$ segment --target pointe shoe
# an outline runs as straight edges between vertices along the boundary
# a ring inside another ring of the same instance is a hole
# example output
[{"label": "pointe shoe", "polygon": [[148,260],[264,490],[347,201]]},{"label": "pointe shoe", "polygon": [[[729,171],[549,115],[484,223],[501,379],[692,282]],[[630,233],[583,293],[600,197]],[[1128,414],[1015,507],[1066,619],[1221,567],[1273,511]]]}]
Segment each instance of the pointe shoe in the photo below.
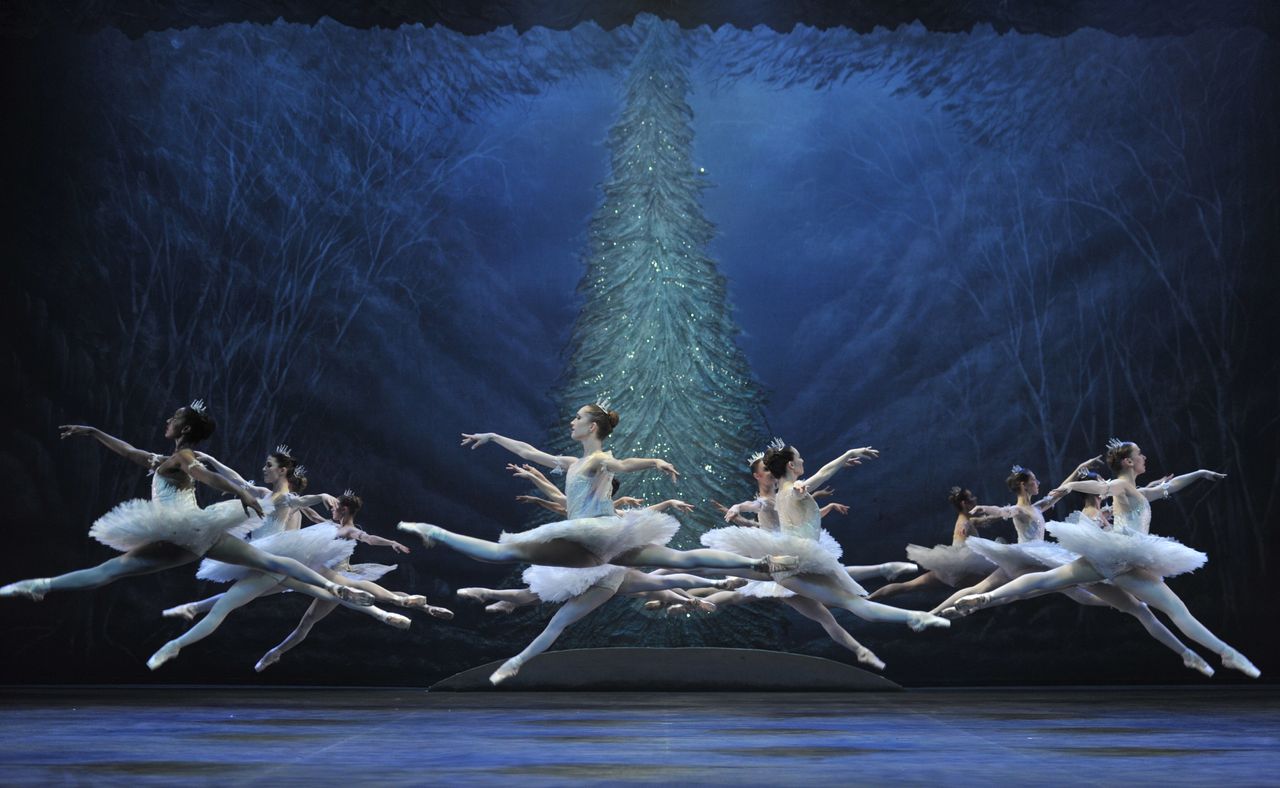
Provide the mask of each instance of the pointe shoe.
[{"label": "pointe shoe", "polygon": [[647,610],[658,610],[662,608],[664,603],[660,600],[648,600],[643,604],[643,608]]},{"label": "pointe shoe", "polygon": [[190,621],[195,619],[197,615],[196,606],[192,603],[185,603],[162,611],[162,617],[171,618],[178,618]]},{"label": "pointe shoe", "polygon": [[379,610],[375,616],[380,622],[402,630],[406,630],[410,628],[412,622],[408,617],[395,613]]},{"label": "pointe shoe", "polygon": [[511,602],[507,600],[500,600],[485,606],[485,612],[492,613],[511,614],[517,607]]},{"label": "pointe shoe", "polygon": [[904,575],[917,573],[920,570],[917,564],[910,562],[889,562],[881,566],[881,574],[884,579],[888,581],[892,581]]},{"label": "pointe shoe", "polygon": [[667,606],[665,610],[666,615],[678,615],[688,613],[690,608],[684,603],[675,603]]},{"label": "pointe shoe", "polygon": [[1230,649],[1221,655],[1223,666],[1229,668],[1237,670],[1243,673],[1247,676],[1255,679],[1260,677],[1260,670],[1242,654],[1234,649]]},{"label": "pointe shoe", "polygon": [[425,612],[431,617],[443,620],[452,620],[455,614],[448,608],[438,606],[426,605]]},{"label": "pointe shoe", "polygon": [[797,556],[766,556],[754,563],[752,567],[754,570],[772,575],[779,573],[791,572],[797,569],[799,565],[799,560]]},{"label": "pointe shoe", "polygon": [[517,675],[524,662],[518,657],[513,657],[505,662],[501,667],[492,674],[489,679],[491,683],[495,686]]},{"label": "pointe shoe", "polygon": [[163,646],[149,658],[146,664],[149,669],[153,671],[177,656],[181,649],[171,641]]},{"label": "pointe shoe", "polygon": [[934,627],[945,628],[949,627],[951,622],[945,618],[921,611],[914,611],[911,615],[907,625],[915,632],[920,632],[927,628]]},{"label": "pointe shoe", "polygon": [[487,589],[472,587],[458,589],[454,594],[458,597],[476,602],[485,602],[488,598]]},{"label": "pointe shoe", "polygon": [[42,600],[49,589],[50,583],[49,578],[38,578],[19,581],[0,587],[0,598],[10,597],[15,598],[24,598],[38,602]]},{"label": "pointe shoe", "polygon": [[273,648],[257,662],[254,667],[255,672],[261,673],[271,666],[280,661],[282,655]]},{"label": "pointe shoe", "polygon": [[709,614],[715,612],[717,608],[714,602],[698,597],[690,597],[685,604],[689,609],[704,612]]},{"label": "pointe shoe", "polygon": [[1190,649],[1186,649],[1182,655],[1182,661],[1184,666],[1197,671],[1206,676],[1212,677],[1216,671],[1200,655]]},{"label": "pointe shoe", "polygon": [[342,600],[360,606],[370,606],[374,604],[375,600],[374,596],[370,593],[361,589],[350,586],[334,583],[330,583],[325,586],[327,591]]},{"label": "pointe shoe", "polygon": [[729,577],[711,584],[714,589],[730,591],[736,590],[746,585],[749,581],[745,578],[733,577]]},{"label": "pointe shoe", "polygon": [[980,594],[975,594],[962,597],[955,602],[954,607],[964,615],[986,607],[990,604],[990,595],[985,593]]},{"label": "pointe shoe", "polygon": [[435,531],[439,530],[437,526],[425,523],[401,522],[397,526],[398,530],[417,535],[422,541],[425,547],[429,549],[435,546],[435,539],[433,538]]},{"label": "pointe shoe", "polygon": [[870,666],[878,670],[883,670],[886,664],[866,647],[860,646],[855,652],[856,657],[859,662]]},{"label": "pointe shoe", "polygon": [[960,610],[953,606],[951,606],[941,610],[937,614],[939,617],[950,620],[956,620],[966,616],[972,611]]}]

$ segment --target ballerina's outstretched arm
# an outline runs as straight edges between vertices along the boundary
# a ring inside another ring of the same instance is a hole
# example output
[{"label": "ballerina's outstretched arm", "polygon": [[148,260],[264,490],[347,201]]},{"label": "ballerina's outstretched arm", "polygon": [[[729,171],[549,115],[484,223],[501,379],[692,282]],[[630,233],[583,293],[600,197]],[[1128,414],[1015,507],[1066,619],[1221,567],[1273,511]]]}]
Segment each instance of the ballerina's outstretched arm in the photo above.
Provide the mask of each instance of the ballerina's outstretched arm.
[{"label": "ballerina's outstretched arm", "polygon": [[550,467],[567,470],[578,458],[570,456],[559,456],[537,449],[530,444],[493,433],[485,433],[467,434],[463,433],[461,446],[469,446],[473,449],[490,442],[494,443],[521,457],[526,460]]},{"label": "ballerina's outstretched arm", "polygon": [[865,459],[876,459],[880,453],[871,446],[849,450],[820,468],[817,472],[805,479],[796,481],[796,485],[802,485],[802,489],[819,488],[838,471],[842,468],[859,465]]},{"label": "ballerina's outstretched arm", "polygon": [[[739,513],[731,516],[726,516],[726,520],[736,525],[747,527],[759,527],[759,521],[753,518],[749,518]],[[710,499],[713,505],[722,516],[729,512],[729,507],[716,500]]]},{"label": "ballerina's outstretched arm", "polygon": [[257,485],[246,479],[233,469],[206,452],[194,451],[196,458],[216,472],[235,484],[248,489],[258,498],[273,493],[270,488]]},{"label": "ballerina's outstretched arm", "polygon": [[598,452],[584,459],[583,472],[589,474],[601,469],[615,474],[622,473],[630,473],[653,469],[667,474],[674,482],[678,482],[680,474],[672,464],[659,458],[626,458],[622,459],[614,458],[602,452]]},{"label": "ballerina's outstretched arm", "polygon": [[131,462],[147,468],[153,468],[165,459],[164,455],[157,454],[139,449],[123,440],[110,435],[94,427],[83,425],[60,425],[60,438],[64,439],[74,436],[82,435],[94,438],[108,449],[118,454]]},{"label": "ballerina's outstretched arm", "polygon": [[1137,489],[1138,493],[1150,500],[1157,500],[1168,498],[1197,481],[1202,480],[1217,481],[1226,478],[1226,474],[1205,469],[1201,469],[1189,473],[1171,477]]},{"label": "ballerina's outstretched arm", "polygon": [[511,471],[515,477],[526,479],[535,485],[548,499],[563,504],[566,499],[565,494],[539,470],[534,466],[527,464],[518,465],[509,463],[506,468]]},{"label": "ballerina's outstretched arm", "polygon": [[399,542],[369,533],[355,525],[344,525],[339,528],[337,534],[341,538],[350,539],[360,543],[372,546],[389,547],[398,553],[408,554],[411,549]]}]

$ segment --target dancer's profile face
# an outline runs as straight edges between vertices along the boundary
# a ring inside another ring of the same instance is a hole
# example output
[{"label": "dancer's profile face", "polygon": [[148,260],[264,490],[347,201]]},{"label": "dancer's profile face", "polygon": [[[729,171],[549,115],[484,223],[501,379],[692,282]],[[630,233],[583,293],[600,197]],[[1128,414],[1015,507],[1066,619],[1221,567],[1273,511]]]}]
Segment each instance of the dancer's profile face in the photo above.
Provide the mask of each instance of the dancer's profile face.
[{"label": "dancer's profile face", "polygon": [[1023,484],[1024,488],[1029,496],[1034,496],[1038,494],[1039,490],[1039,484],[1038,480],[1034,474],[1030,474],[1030,478],[1025,482]]},{"label": "dancer's profile face", "polygon": [[591,435],[594,423],[589,417],[586,406],[578,410],[570,422],[571,434],[571,438],[577,440],[582,440]]},{"label": "dancer's profile face", "polygon": [[1135,444],[1128,458],[1132,460],[1135,475],[1140,475],[1146,472],[1146,458],[1140,447]]},{"label": "dancer's profile face", "polygon": [[798,450],[791,446],[794,456],[793,460],[790,461],[789,466],[794,472],[797,478],[803,476],[804,472],[804,461]]},{"label": "dancer's profile face", "polygon": [[185,422],[185,408],[179,408],[174,414],[167,419],[165,423],[164,437],[171,440],[175,440],[181,436],[183,427]]},{"label": "dancer's profile face", "polygon": [[275,484],[284,475],[284,470],[274,456],[268,455],[262,469],[263,478],[265,483],[269,485]]}]

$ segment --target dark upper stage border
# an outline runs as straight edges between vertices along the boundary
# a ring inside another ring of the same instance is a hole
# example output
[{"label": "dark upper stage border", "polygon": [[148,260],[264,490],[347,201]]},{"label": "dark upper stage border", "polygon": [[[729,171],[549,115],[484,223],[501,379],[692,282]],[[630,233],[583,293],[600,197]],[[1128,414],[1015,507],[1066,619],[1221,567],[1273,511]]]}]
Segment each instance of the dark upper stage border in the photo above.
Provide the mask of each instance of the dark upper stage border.
[{"label": "dark upper stage border", "polygon": [[34,37],[40,33],[66,29],[89,31],[114,26],[132,37],[149,31],[240,22],[269,23],[278,19],[308,24],[327,16],[352,27],[396,27],[406,24],[441,25],[466,34],[483,34],[499,27],[567,29],[591,21],[606,29],[630,23],[639,12],[677,21],[683,28],[729,25],[746,29],[761,25],[785,32],[800,24],[818,28],[843,27],[865,32],[880,26],[891,28],[919,21],[932,31],[962,32],[987,23],[1003,33],[1008,30],[1058,36],[1089,26],[1120,35],[1156,36],[1184,34],[1203,28],[1258,28],[1275,37],[1280,30],[1280,3],[1273,0],[846,0],[842,2],[811,0],[364,0],[181,0],[172,3],[155,0],[12,0],[0,15],[0,34],[11,37]]}]

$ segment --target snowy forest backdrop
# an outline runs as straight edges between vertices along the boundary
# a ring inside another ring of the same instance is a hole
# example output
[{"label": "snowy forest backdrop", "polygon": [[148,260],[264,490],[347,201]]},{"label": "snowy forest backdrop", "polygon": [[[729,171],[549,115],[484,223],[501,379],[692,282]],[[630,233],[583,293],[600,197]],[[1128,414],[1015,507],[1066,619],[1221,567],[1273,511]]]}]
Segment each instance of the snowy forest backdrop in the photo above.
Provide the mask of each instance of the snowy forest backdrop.
[{"label": "snowy forest backdrop", "polygon": [[[485,537],[532,521],[499,449],[459,450],[458,433],[484,430],[562,446],[566,419],[590,391],[609,393],[623,414],[615,447],[665,446],[687,479],[674,489],[655,477],[623,478],[623,494],[685,497],[700,505],[681,544],[715,521],[705,499],[729,486],[745,499],[751,482],[734,464],[769,434],[781,435],[819,462],[853,445],[876,445],[883,458],[833,481],[851,514],[827,523],[856,564],[902,559],[905,544],[947,542],[953,517],[944,492],[961,483],[990,503],[1009,501],[1002,479],[1015,461],[1053,482],[1115,434],[1143,445],[1154,474],[1211,467],[1229,475],[1156,507],[1154,529],[1210,553],[1209,566],[1172,584],[1203,620],[1274,676],[1278,652],[1258,617],[1272,617],[1280,381],[1271,311],[1277,294],[1276,41],[1251,28],[1137,39],[1086,29],[1061,37],[973,32],[691,29],[646,17],[629,26],[462,35],[440,27],[360,30],[337,24],[228,24],[127,37],[114,30],[64,36],[57,47],[22,50],[14,102],[22,122],[7,132],[15,260],[5,304],[11,434],[0,455],[9,488],[10,542],[0,580],[54,574],[111,556],[84,532],[115,501],[146,493],[143,474],[89,441],[58,443],[55,425],[86,422],[158,451],[163,416],[192,397],[205,397],[220,423],[208,450],[255,478],[267,448],[288,441],[312,470],[313,489],[362,493],[366,528],[390,537],[397,519],[430,520]],[[180,569],[90,593],[0,605],[9,680],[421,684],[514,651],[546,622],[548,608],[494,620],[459,600],[452,624],[421,618],[407,634],[338,612],[268,675],[254,676],[252,662],[292,628],[305,599],[259,601],[154,677],[142,660],[178,630],[159,609],[216,590]],[[921,635],[846,618],[851,630],[889,663],[886,675],[905,684],[1197,680],[1126,617],[1044,598]],[[850,660],[814,626],[767,609],[669,620],[621,599],[571,631],[557,646],[710,644],[786,649]],[[513,582],[512,572],[414,546],[387,583],[449,605],[457,586]],[[638,232],[625,213],[639,168],[654,166],[666,200],[636,220],[662,231],[629,252],[605,247]],[[665,89],[638,95],[638,73],[660,74]],[[623,155],[639,143],[656,146],[643,162]],[[898,598],[905,606],[930,607],[934,594]],[[634,124],[647,117],[661,127],[652,138]]]}]

